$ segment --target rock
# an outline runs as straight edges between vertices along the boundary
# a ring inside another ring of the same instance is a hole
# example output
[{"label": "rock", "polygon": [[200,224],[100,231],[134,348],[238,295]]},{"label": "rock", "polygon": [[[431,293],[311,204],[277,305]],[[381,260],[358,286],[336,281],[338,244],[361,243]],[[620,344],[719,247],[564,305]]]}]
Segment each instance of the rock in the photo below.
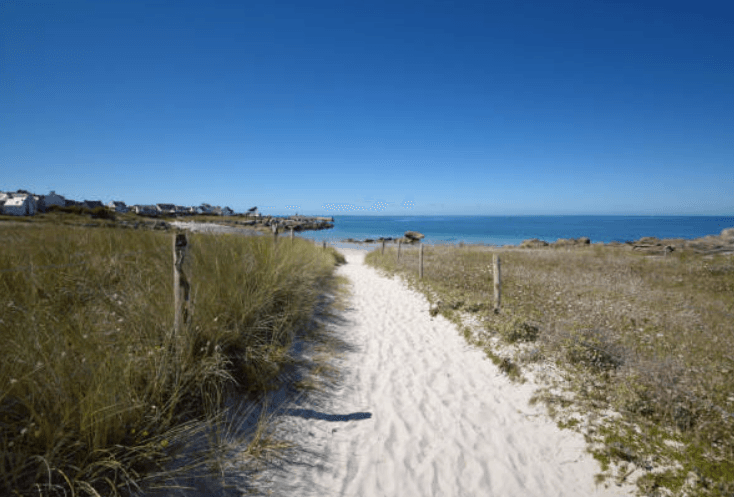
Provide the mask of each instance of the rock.
[{"label": "rock", "polygon": [[157,220],[153,226],[154,231],[155,230],[167,230],[170,228],[170,224],[160,220],[158,222]]},{"label": "rock", "polygon": [[523,240],[520,245],[521,248],[536,248],[548,246],[548,242],[534,238],[532,239]]},{"label": "rock", "polygon": [[426,237],[425,236],[425,235],[415,231],[406,231],[404,235],[407,239],[415,241],[419,241]]},{"label": "rock", "polygon": [[587,245],[591,243],[590,238],[586,237],[580,237],[575,241],[579,244],[585,244]]},{"label": "rock", "polygon": [[662,243],[661,240],[655,237],[643,237],[636,241],[634,245],[655,245],[659,246],[663,244]]},{"label": "rock", "polygon": [[720,237],[726,241],[733,242],[734,242],[734,226],[733,228],[729,228],[725,229],[720,233]]}]

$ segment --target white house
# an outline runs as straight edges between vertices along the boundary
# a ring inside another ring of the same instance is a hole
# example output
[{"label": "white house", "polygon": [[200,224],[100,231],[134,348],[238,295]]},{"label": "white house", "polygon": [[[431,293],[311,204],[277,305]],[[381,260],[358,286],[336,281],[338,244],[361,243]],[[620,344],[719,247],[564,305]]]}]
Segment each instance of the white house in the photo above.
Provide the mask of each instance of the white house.
[{"label": "white house", "polygon": [[119,201],[110,201],[107,205],[109,208],[117,212],[124,213],[128,212],[129,208],[126,206],[125,202]]},{"label": "white house", "polygon": [[203,204],[197,208],[197,209],[200,214],[212,214],[214,210],[214,209],[211,205],[204,203]]},{"label": "white house", "polygon": [[173,204],[156,204],[156,208],[159,214],[175,214],[176,212],[176,206]]},{"label": "white house", "polygon": [[135,205],[131,208],[136,214],[141,215],[145,215],[152,216],[158,214],[158,208],[154,205]]},{"label": "white house", "polygon": [[36,203],[31,195],[17,195],[6,200],[3,206],[3,214],[20,216],[33,215],[36,213]]}]

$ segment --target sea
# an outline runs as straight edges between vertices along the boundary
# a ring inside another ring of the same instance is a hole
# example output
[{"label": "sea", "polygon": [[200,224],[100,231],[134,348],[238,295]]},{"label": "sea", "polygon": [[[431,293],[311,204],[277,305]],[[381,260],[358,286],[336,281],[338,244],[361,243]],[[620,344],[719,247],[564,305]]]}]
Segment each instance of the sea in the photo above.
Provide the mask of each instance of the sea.
[{"label": "sea", "polygon": [[723,229],[734,227],[734,216],[606,216],[584,215],[538,216],[350,216],[334,216],[334,229],[302,232],[299,236],[320,242],[338,243],[350,238],[357,240],[402,237],[407,230],[417,231],[425,235],[424,244],[456,244],[517,245],[524,240],[535,238],[551,242],[561,238],[589,237],[593,242],[633,241],[645,237],[693,239],[707,235],[718,235]]}]

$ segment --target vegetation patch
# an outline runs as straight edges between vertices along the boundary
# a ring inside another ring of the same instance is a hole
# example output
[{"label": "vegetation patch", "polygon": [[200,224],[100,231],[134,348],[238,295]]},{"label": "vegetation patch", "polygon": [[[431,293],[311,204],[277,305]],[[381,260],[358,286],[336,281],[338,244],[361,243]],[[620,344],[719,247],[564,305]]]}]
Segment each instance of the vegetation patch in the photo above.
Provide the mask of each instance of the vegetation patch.
[{"label": "vegetation patch", "polygon": [[[734,354],[734,257],[730,254],[703,255],[684,248],[656,258],[623,246],[573,246],[567,250],[424,245],[423,279],[418,278],[418,249],[404,246],[398,260],[395,248],[369,253],[365,261],[389,274],[399,274],[428,296],[434,313],[447,315],[460,324],[460,311],[483,323],[483,333],[495,339],[474,340],[472,332],[463,333],[469,342],[481,348],[504,370],[553,367],[549,387],[538,393],[562,426],[582,431],[605,470],[603,476],[622,481],[635,481],[643,495],[732,495],[734,478]],[[493,312],[493,254],[498,254],[502,262],[502,303],[499,315]],[[506,347],[515,347],[516,353],[507,354]]]},{"label": "vegetation patch", "polygon": [[[153,476],[164,479],[176,472],[192,472],[192,465],[170,465],[189,450],[191,442],[221,426],[225,397],[232,392],[260,394],[279,387],[287,378],[289,367],[299,362],[290,353],[296,336],[317,332],[310,324],[314,313],[323,306],[323,295],[334,290],[335,256],[303,240],[276,245],[270,237],[190,234],[184,269],[191,287],[189,318],[178,336],[173,335],[172,235],[163,231],[89,228],[37,222],[0,224],[0,327],[4,345],[0,349],[0,495],[128,495]],[[267,453],[264,425],[245,452],[254,455]],[[191,464],[208,467],[218,456],[197,455]]]}]

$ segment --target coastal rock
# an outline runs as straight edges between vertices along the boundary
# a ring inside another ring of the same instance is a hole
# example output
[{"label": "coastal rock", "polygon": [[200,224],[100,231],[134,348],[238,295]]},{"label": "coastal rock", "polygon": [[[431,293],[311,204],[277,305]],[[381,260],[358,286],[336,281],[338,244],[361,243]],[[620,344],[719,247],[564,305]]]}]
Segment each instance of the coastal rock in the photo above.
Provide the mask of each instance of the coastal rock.
[{"label": "coastal rock", "polygon": [[574,239],[562,239],[564,238],[559,239],[551,245],[557,247],[567,247],[583,245],[590,245],[591,241],[588,237],[581,237]]},{"label": "coastal rock", "polygon": [[734,243],[734,228],[729,228],[722,230],[719,237],[728,242]]},{"label": "coastal rock", "polygon": [[548,242],[534,238],[532,239],[528,239],[521,242],[520,247],[523,248],[536,248],[548,246]]},{"label": "coastal rock", "polygon": [[423,239],[426,236],[421,233],[414,231],[406,231],[404,235],[404,240],[406,240],[406,243],[415,243]]}]

